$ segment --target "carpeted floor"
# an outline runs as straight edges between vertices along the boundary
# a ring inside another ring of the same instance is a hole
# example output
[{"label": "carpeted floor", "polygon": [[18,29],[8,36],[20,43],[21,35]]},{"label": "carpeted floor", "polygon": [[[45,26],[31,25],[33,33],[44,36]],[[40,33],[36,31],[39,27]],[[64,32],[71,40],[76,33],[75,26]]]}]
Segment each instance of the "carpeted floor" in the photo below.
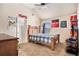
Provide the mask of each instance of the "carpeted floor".
[{"label": "carpeted floor", "polygon": [[18,52],[19,56],[74,56],[71,54],[69,54],[65,52],[65,47],[66,45],[62,43],[58,44],[56,47],[55,51],[54,51],[49,48],[38,44],[30,43],[26,43],[24,44],[20,44],[19,47],[19,54]]}]

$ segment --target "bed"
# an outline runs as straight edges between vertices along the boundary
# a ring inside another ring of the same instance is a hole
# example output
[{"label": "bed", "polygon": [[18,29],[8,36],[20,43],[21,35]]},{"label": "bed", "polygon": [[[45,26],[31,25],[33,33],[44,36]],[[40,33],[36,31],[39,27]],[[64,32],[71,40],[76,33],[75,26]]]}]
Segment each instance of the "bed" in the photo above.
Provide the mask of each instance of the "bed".
[{"label": "bed", "polygon": [[29,24],[28,29],[28,41],[31,42],[43,45],[48,47],[52,49],[53,50],[55,50],[56,45],[60,42],[59,39],[60,35],[58,34],[50,35],[52,34],[45,33],[41,33],[40,29],[39,31],[40,27],[38,27],[30,26]]},{"label": "bed", "polygon": [[29,42],[37,43],[47,46],[53,50],[55,50],[55,47],[58,42],[59,44],[59,34],[53,35],[46,34],[40,33],[38,34],[30,34],[29,37]]}]

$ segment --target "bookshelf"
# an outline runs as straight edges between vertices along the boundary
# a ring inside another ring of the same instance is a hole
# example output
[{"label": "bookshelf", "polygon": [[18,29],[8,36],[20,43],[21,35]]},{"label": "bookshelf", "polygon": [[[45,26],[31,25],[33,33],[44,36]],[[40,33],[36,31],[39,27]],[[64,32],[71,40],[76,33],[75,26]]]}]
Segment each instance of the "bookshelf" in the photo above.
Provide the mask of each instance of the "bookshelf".
[{"label": "bookshelf", "polygon": [[77,49],[78,45],[78,42],[77,44],[78,40],[78,26],[77,22],[78,24],[77,15],[74,15],[70,17],[70,23],[71,27],[70,32],[71,35],[69,39],[67,39],[66,44],[67,42],[67,46],[66,50],[68,53],[72,53],[73,54],[78,55],[78,47]]}]

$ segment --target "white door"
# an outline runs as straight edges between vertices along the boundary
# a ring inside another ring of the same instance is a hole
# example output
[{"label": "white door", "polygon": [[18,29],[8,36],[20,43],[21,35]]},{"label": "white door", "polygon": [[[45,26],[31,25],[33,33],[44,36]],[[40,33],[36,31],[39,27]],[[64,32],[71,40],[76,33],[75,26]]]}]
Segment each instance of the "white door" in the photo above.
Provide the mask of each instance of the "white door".
[{"label": "white door", "polygon": [[24,18],[18,17],[17,24],[17,36],[19,39],[18,38],[19,42],[20,43],[24,43],[25,42],[25,38],[26,28],[26,19]]}]

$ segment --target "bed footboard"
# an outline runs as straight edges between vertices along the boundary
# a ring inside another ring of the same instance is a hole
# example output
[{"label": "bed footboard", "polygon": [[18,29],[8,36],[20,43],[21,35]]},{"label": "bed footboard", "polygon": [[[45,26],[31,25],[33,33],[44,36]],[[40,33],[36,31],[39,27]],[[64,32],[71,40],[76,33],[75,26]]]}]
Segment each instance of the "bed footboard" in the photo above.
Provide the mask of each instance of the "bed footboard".
[{"label": "bed footboard", "polygon": [[35,35],[29,35],[29,42],[38,43],[40,43],[41,44],[49,47],[53,50],[55,50],[55,47],[58,42],[59,44],[59,35],[57,35],[53,37],[49,38],[51,37],[47,37]]},{"label": "bed footboard", "polygon": [[60,42],[59,39],[59,35],[57,35],[51,39],[51,44],[50,45],[52,50],[55,50],[56,44],[58,44]]}]

